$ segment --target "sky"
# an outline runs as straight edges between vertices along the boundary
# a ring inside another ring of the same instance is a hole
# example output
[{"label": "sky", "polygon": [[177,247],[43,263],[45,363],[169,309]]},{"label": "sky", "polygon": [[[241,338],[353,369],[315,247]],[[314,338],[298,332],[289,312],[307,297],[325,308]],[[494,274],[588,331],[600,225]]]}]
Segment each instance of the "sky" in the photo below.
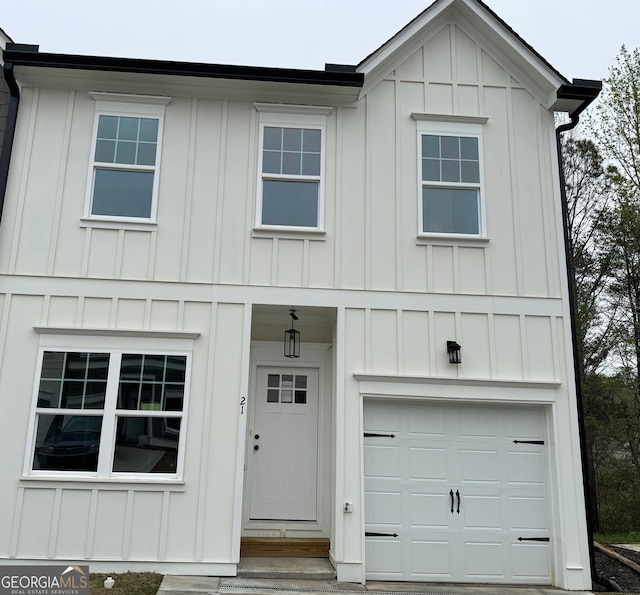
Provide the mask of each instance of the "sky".
[{"label": "sky", "polygon": [[[429,5],[432,0],[0,0],[0,26],[15,42],[39,44],[41,51],[46,52],[288,68],[323,69],[325,63],[357,64],[380,46]],[[605,79],[623,43],[630,49],[640,48],[640,0],[484,0],[490,7],[566,78]]]}]

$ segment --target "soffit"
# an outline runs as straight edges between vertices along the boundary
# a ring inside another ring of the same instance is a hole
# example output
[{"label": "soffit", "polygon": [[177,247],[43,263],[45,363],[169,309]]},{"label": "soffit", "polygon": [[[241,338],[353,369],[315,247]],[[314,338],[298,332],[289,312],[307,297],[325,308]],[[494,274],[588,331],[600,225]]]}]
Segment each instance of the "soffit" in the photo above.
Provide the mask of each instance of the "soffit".
[{"label": "soffit", "polygon": [[97,70],[71,69],[25,65],[15,65],[16,78],[22,87],[39,87],[131,93],[133,92],[152,95],[163,94],[174,96],[186,96],[272,102],[305,103],[336,105],[349,105],[358,99],[359,87],[306,83],[271,81],[243,80],[162,74],[127,72],[109,72]]}]

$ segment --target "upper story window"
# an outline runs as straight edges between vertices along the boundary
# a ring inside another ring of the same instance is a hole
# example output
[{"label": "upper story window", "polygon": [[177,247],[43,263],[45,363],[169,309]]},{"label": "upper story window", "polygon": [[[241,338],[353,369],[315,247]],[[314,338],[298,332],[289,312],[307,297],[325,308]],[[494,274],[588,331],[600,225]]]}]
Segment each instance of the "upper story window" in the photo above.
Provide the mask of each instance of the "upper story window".
[{"label": "upper story window", "polygon": [[419,235],[441,235],[484,236],[483,173],[481,124],[473,123],[425,121],[420,121],[418,129],[420,193],[419,202]]},{"label": "upper story window", "polygon": [[324,176],[326,121],[330,108],[318,108],[303,106],[287,106],[264,104],[255,104],[260,113],[260,146],[258,192],[256,223],[257,227],[305,230],[322,230],[324,226]]},{"label": "upper story window", "polygon": [[165,106],[170,98],[92,93],[96,103],[91,169],[89,173],[85,217],[90,220],[108,220],[126,222],[155,222],[156,217],[162,130]]},{"label": "upper story window", "polygon": [[179,478],[182,473],[185,424],[188,395],[190,353],[182,352],[105,349],[97,351],[88,349],[45,348],[41,351],[40,370],[37,380],[30,446],[27,455],[29,473],[33,475],[78,475],[100,477],[143,475],[150,477]]}]

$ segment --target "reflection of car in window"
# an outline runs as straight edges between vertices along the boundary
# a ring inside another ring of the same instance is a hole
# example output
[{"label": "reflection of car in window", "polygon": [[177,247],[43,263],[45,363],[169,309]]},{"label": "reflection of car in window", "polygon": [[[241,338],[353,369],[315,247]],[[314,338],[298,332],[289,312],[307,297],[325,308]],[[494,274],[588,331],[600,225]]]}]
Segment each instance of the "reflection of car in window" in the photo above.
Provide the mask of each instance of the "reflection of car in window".
[{"label": "reflection of car in window", "polygon": [[96,471],[101,431],[102,417],[96,416],[72,416],[58,431],[44,441],[38,452],[38,460],[40,469],[55,470],[89,471]]}]

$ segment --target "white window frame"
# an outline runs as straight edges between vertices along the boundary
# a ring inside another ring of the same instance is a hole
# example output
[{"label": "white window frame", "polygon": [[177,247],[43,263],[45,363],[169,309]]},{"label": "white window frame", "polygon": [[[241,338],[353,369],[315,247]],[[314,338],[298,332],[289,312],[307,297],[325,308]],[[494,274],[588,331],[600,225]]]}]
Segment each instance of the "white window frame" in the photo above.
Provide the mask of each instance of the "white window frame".
[{"label": "white window frame", "polygon": [[[413,119],[417,121],[417,170],[418,192],[418,238],[475,239],[483,239],[487,237],[486,224],[484,173],[483,126],[488,118],[480,117],[448,116],[446,121],[444,116],[425,114],[412,114]],[[459,182],[435,182],[422,180],[422,135],[427,135],[475,138],[478,140],[479,182],[475,183]],[[469,234],[450,232],[431,232],[423,230],[423,191],[424,187],[445,188],[475,189],[478,193],[478,234]]]},{"label": "white window frame", "polygon": [[[24,478],[51,479],[70,479],[160,482],[183,481],[193,348],[192,340],[154,338],[153,340],[136,338],[50,335],[42,335],[38,352],[23,471]],[[38,407],[38,401],[44,351],[95,353],[108,353],[110,358],[104,409],[52,408]],[[123,354],[138,354],[180,356],[186,357],[184,392],[182,411],[132,410],[117,410],[117,403],[121,358]],[[32,469],[36,445],[37,417],[39,413],[51,415],[102,416],[102,422],[97,471],[69,471]],[[166,418],[181,418],[175,473],[112,472],[116,441],[117,418],[125,416],[147,418],[151,417]]]},{"label": "white window frame", "polygon": [[[87,179],[85,203],[81,226],[90,227],[137,229],[146,229],[157,226],[157,209],[164,122],[165,106],[171,101],[171,97],[120,94],[96,92],[88,93],[95,101],[94,121],[90,151],[89,170]],[[154,166],[96,162],[95,157],[99,120],[101,116],[114,116],[138,118],[150,118],[158,120],[158,131],[155,162]],[[111,215],[96,215],[92,214],[95,173],[97,169],[106,169],[122,171],[140,171],[154,173],[153,181],[150,217],[134,217]]]},{"label": "white window frame", "polygon": [[[325,220],[326,151],[327,117],[332,111],[332,107],[314,106],[304,106],[257,103],[253,105],[259,113],[259,132],[257,176],[257,191],[255,229],[260,230],[311,232],[324,232]],[[263,173],[263,155],[264,133],[265,127],[275,127],[299,129],[316,129],[321,131],[320,175],[316,176],[295,175]],[[318,181],[317,227],[291,225],[262,224],[263,184],[264,180],[306,181]]]}]

